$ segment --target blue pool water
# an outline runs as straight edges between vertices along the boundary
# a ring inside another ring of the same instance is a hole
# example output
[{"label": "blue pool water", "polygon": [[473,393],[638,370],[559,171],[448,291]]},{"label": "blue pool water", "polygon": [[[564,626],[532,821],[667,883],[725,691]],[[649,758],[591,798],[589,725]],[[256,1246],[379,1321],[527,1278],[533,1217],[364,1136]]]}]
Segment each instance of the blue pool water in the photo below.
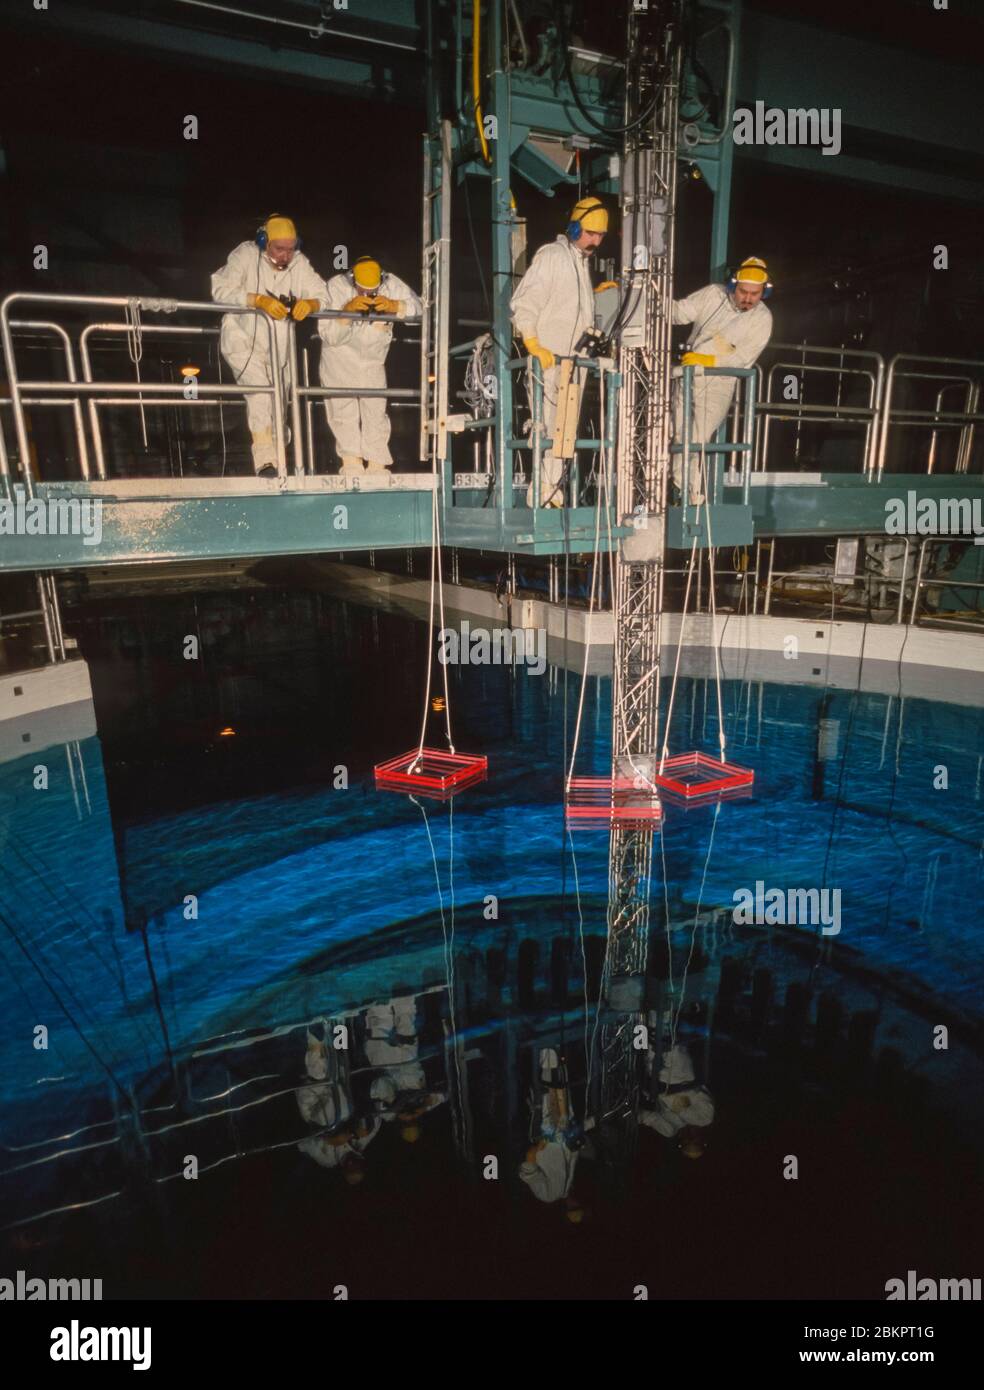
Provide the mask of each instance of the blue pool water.
[{"label": "blue pool water", "polygon": [[[401,616],[289,591],[118,602],[80,615],[80,641],[92,668],[99,737],[29,753],[0,767],[2,934],[4,1217],[9,1224],[73,1200],[95,1200],[126,1175],[69,1156],[70,1179],[54,1181],[53,1137],[92,1125],[74,1144],[107,1137],[128,1093],[164,1113],[188,1079],[192,1098],[236,1086],[274,1095],[287,1052],[265,1057],[268,1037],[289,1038],[299,1067],[310,1020],[340,1018],[404,991],[444,990],[427,1068],[449,1068],[440,1036],[475,1039],[475,1093],[512,1092],[522,1113],[525,1086],[495,1052],[511,1026],[583,1051],[592,1015],[584,1000],[585,941],[605,935],[608,832],[564,827],[561,796],[580,683],[577,673],[467,666],[449,671],[455,745],[489,756],[489,779],[445,804],[374,790],[372,763],[414,746],[419,734],[425,628]],[[694,1055],[715,1037],[698,977],[707,960],[736,954],[778,982],[843,997],[844,1010],[874,1008],[908,1069],[935,1072],[951,1108],[978,1053],[984,956],[978,908],[984,879],[981,709],[883,695],[733,681],[722,689],[728,756],[757,774],[752,798],[688,810],[670,807],[654,844],[649,947],[670,964],[669,1009],[694,1007]],[[825,938],[811,926],[739,927],[728,921],[737,889],[766,887],[840,889],[840,934]],[[709,655],[706,674],[680,681],[670,749],[717,749],[717,709]],[[541,969],[559,932],[570,945],[570,991],[545,977],[492,990],[492,959],[500,949],[511,960],[525,939],[539,943]],[[611,682],[590,677],[576,771],[607,772]],[[292,1103],[254,1136],[257,1150],[290,1143],[306,1132]],[[256,1038],[221,1076],[195,1053]],[[954,1030],[951,1074],[934,1054],[931,1028],[942,1023]],[[202,660],[190,669],[179,641],[190,630],[202,636]],[[964,1131],[980,1133],[978,1098],[965,1104]],[[699,940],[692,1001],[679,986]],[[48,1027],[48,1050],[31,1046],[37,1024]],[[552,1022],[530,1025],[534,995]],[[39,762],[50,768],[46,791],[32,785]],[[488,1101],[490,1134],[501,1107]],[[432,744],[444,717],[432,714]]]}]

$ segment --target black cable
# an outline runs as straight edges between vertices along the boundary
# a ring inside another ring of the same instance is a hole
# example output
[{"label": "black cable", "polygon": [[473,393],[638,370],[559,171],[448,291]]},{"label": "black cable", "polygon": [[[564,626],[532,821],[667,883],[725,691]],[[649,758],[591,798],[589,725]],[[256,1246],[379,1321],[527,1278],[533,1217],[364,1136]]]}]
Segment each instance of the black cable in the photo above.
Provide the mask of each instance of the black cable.
[{"label": "black cable", "polygon": [[604,126],[593,117],[584,104],[576,88],[570,63],[569,36],[564,15],[564,0],[555,0],[555,11],[561,48],[565,78],[576,106],[582,117],[599,133],[609,136],[624,135],[637,129],[652,117],[658,103],[660,94],[655,69],[653,74],[655,94],[649,105],[632,121],[625,125],[617,126]]},{"label": "black cable", "polygon": [[483,270],[482,261],[479,251],[473,220],[470,199],[468,180],[465,176],[462,185],[468,226],[486,310],[490,323],[492,319],[492,308]]}]

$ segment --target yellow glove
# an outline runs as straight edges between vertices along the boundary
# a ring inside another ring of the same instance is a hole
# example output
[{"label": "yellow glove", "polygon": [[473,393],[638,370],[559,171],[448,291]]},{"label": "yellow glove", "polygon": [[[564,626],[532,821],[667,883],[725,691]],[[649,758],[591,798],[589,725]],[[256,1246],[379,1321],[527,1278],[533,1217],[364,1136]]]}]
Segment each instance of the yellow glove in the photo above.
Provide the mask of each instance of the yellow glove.
[{"label": "yellow glove", "polygon": [[712,355],[690,352],[686,352],[681,359],[682,366],[694,366],[698,365],[713,368],[716,364],[716,358]]},{"label": "yellow glove", "polygon": [[265,294],[254,294],[252,298],[252,307],[259,308],[270,317],[276,320],[284,320],[288,314],[288,309],[281,301]]},{"label": "yellow glove", "polygon": [[292,314],[293,319],[298,322],[303,321],[310,313],[318,311],[321,307],[319,299],[302,299],[296,301],[293,307]]},{"label": "yellow glove", "polygon": [[343,311],[350,313],[359,313],[368,311],[371,307],[371,303],[368,297],[364,295],[360,295],[353,298],[343,306]]},{"label": "yellow glove", "polygon": [[373,308],[375,313],[398,315],[400,306],[398,301],[381,296],[376,298]]},{"label": "yellow glove", "polygon": [[550,350],[542,346],[536,337],[523,337],[523,342],[529,354],[538,360],[543,370],[547,370],[555,365],[555,356]]},{"label": "yellow glove", "polygon": [[615,281],[605,281],[595,287],[594,292],[597,294],[609,289],[618,288],[618,283]]}]

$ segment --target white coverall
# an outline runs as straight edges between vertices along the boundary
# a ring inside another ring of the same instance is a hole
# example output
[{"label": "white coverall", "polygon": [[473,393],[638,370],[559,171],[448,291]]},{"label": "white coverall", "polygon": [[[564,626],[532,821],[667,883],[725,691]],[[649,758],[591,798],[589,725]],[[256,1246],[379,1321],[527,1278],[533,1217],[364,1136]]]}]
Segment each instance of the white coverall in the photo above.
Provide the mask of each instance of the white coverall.
[{"label": "white coverall", "polygon": [[416,1003],[412,997],[403,996],[384,1004],[373,1004],[366,1012],[367,1037],[365,1043],[365,1053],[370,1066],[381,1068],[381,1075],[373,1079],[370,1096],[375,1101],[391,1106],[400,1092],[426,1090],[424,1070],[418,1059],[419,1047],[417,1036]]},{"label": "white coverall", "polygon": [[[657,1076],[661,1086],[679,1088],[674,1090],[661,1090],[657,1096],[655,1109],[640,1110],[640,1122],[667,1138],[672,1137],[686,1126],[706,1127],[713,1122],[715,1110],[713,1101],[706,1089],[697,1085],[693,1066],[687,1048],[677,1045],[663,1053],[663,1063]],[[651,1049],[647,1056],[647,1070],[651,1073],[655,1066],[655,1053]]]},{"label": "white coverall", "polygon": [[[385,362],[393,336],[392,322],[360,322],[350,319],[328,319],[317,322],[322,344],[319,377],[322,386],[382,388],[386,386]],[[326,400],[326,414],[345,473],[361,473],[364,460],[369,472],[382,472],[393,464],[389,444],[391,426],[385,397],[337,397]],[[376,294],[397,301],[399,317],[416,317],[422,313],[422,303],[412,290],[395,275],[385,272]],[[346,272],[333,277],[327,284],[327,309],[342,311],[350,300],[365,293]]]},{"label": "white coverall", "polygon": [[[211,276],[212,302],[245,306],[249,294],[265,294],[275,298],[291,294],[300,299],[316,299],[324,308],[327,292],[325,282],[302,252],[296,252],[284,270],[277,269],[253,241],[245,241],[232,251],[225,265]],[[269,338],[269,326],[275,330],[285,402],[289,381],[288,358],[288,318],[273,322],[261,309],[252,314],[224,315],[221,322],[220,348],[238,383],[247,386],[272,384]],[[273,399],[272,395],[247,393],[246,397],[248,425],[252,436],[252,452],[255,471],[277,463],[272,431]],[[287,438],[282,428],[281,438]]]},{"label": "white coverall", "polygon": [[[557,357],[573,355],[575,347],[586,329],[595,327],[594,295],[589,272],[589,258],[577,250],[566,235],[558,235],[554,241],[539,248],[511,299],[511,314],[516,331],[523,338],[534,337]],[[563,461],[554,458],[550,450],[557,412],[558,384],[560,363],[544,372],[543,447],[541,458],[541,505],[545,505],[557,489],[563,474]],[[532,505],[532,482],[527,493],[527,502]],[[579,385],[582,373],[578,372],[576,376]]]},{"label": "white coverall", "polygon": [[[682,300],[673,302],[672,324],[693,324],[687,347],[688,351],[715,356],[715,367],[752,367],[771,338],[773,316],[762,300],[747,312],[737,309],[733,296],[723,284],[710,284]],[[738,382],[735,378],[705,378],[695,373],[693,380],[691,438],[693,444],[708,443],[726,417]],[[682,444],[682,382],[676,381],[673,391],[674,440]],[[692,452],[690,464],[690,499],[694,501],[702,490],[698,483],[699,458]],[[673,478],[678,488],[682,487],[683,465],[682,453],[673,456]]]},{"label": "white coverall", "polygon": [[373,1121],[370,1129],[363,1135],[354,1134],[343,1142],[332,1143],[330,1134],[321,1134],[305,1138],[298,1142],[296,1147],[300,1152],[309,1156],[320,1166],[330,1169],[340,1168],[348,1157],[362,1155],[381,1128],[381,1122],[378,1118]]}]

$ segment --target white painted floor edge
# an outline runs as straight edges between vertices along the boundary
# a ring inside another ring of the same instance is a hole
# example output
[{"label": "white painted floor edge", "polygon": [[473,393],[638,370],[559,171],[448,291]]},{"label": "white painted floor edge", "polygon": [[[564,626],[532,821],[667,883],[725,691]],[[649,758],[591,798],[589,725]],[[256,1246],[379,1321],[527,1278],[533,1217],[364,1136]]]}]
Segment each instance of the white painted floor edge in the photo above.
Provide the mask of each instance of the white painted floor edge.
[{"label": "white painted floor edge", "polygon": [[52,746],[89,738],[98,732],[88,667],[82,659],[77,659],[0,677],[0,765]]},{"label": "white painted floor edge", "polygon": [[287,493],[402,492],[431,492],[434,487],[433,473],[368,474],[354,479],[339,474],[289,475],[283,478],[261,478],[254,476],[205,477],[89,480],[79,490],[87,495],[123,499],[159,500]]},{"label": "white painted floor edge", "polygon": [[[750,650],[783,654],[791,648],[788,639],[795,636],[800,657],[833,657],[898,663],[900,655],[904,663],[984,674],[984,638],[975,634],[888,625],[769,616],[718,615],[716,619],[704,614],[686,616],[683,646],[704,648],[720,645],[722,652]],[[516,599],[510,605],[487,590],[444,582],[445,609],[469,617],[515,627],[544,629],[551,638],[565,637],[564,607],[539,599]],[[403,576],[340,563],[323,572],[354,598],[412,603],[415,610],[429,600],[429,577]],[[575,643],[610,647],[614,638],[610,612],[590,614],[574,607],[567,612],[567,639]],[[664,639],[674,646],[680,641],[681,614],[665,614]]]},{"label": "white painted floor edge", "polygon": [[72,659],[13,674],[0,674],[0,719],[16,717],[82,701],[92,701],[92,693],[89,668],[83,659]]}]

